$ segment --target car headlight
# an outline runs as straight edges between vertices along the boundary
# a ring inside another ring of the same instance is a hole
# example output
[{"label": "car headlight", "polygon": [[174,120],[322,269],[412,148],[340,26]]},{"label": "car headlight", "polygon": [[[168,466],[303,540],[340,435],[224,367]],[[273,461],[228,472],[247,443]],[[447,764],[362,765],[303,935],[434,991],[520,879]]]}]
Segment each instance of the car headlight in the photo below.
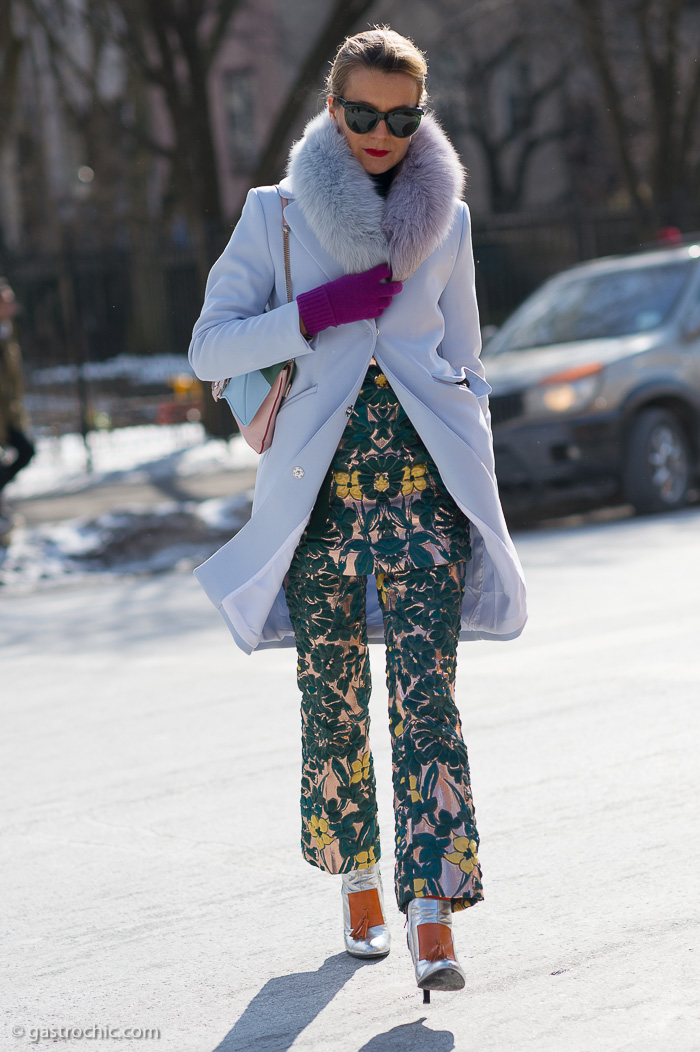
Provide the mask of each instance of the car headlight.
[{"label": "car headlight", "polygon": [[544,378],[534,387],[525,392],[525,406],[527,414],[539,415],[543,413],[567,413],[580,410],[592,402],[598,393],[603,366],[596,363],[563,371]]}]

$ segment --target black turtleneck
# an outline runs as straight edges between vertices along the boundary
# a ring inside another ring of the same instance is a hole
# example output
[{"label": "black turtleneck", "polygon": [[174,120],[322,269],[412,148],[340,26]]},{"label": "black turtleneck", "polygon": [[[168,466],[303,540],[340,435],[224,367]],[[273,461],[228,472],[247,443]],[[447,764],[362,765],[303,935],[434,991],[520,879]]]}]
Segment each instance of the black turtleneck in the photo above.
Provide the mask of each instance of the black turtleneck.
[{"label": "black turtleneck", "polygon": [[372,180],[377,190],[381,197],[386,198],[393,180],[398,171],[399,165],[397,164],[385,172],[378,174],[369,173]]}]

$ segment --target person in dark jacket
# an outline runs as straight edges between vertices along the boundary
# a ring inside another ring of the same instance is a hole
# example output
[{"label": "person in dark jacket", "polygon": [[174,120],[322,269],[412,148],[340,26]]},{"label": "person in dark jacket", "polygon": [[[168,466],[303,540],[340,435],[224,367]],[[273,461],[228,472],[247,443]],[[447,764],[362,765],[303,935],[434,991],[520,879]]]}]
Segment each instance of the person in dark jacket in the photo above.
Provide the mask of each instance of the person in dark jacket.
[{"label": "person in dark jacket", "polygon": [[13,291],[4,277],[0,277],[0,537],[8,535],[12,527],[11,517],[3,501],[2,490],[30,462],[36,450],[27,434],[29,422],[24,403],[24,386],[21,353],[16,337],[14,321],[17,311],[17,305]]}]

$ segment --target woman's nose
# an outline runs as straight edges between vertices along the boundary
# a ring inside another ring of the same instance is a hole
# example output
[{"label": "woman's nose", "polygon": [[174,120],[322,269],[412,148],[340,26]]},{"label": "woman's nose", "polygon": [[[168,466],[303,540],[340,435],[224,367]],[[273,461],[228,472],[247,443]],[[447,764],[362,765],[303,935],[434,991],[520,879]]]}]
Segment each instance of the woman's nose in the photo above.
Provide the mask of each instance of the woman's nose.
[{"label": "woman's nose", "polygon": [[386,124],[386,119],[382,118],[371,132],[373,136],[384,139],[391,138],[391,135]]}]

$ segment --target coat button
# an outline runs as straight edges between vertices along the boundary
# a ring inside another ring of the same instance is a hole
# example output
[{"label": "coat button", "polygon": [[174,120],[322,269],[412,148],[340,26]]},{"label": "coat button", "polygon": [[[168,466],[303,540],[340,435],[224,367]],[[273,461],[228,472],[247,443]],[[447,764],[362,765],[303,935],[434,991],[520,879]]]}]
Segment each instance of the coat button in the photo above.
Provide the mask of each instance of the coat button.
[{"label": "coat button", "polygon": [[299,466],[295,466],[292,471],[293,477],[299,479],[303,477],[305,473],[303,467]]},{"label": "coat button", "polygon": [[352,414],[354,410],[354,406],[348,406],[345,411],[346,412],[346,416],[350,417]]}]

